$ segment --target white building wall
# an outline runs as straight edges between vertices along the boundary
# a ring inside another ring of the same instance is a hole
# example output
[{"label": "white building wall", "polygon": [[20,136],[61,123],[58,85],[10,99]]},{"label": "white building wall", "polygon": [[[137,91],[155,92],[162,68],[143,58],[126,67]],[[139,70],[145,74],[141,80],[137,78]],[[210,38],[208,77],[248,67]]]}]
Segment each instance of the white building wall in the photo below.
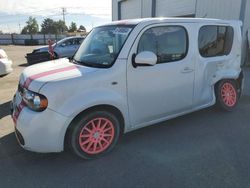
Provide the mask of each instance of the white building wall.
[{"label": "white building wall", "polygon": [[[112,20],[118,20],[118,11],[119,2],[120,3],[121,13],[120,11],[121,17],[121,19],[141,18],[150,17],[152,16],[152,10],[153,0],[112,0]],[[165,16],[182,16],[195,14],[195,6],[196,0],[155,0],[155,15],[156,17]]]},{"label": "white building wall", "polygon": [[118,0],[112,0],[112,21],[118,20]]},{"label": "white building wall", "polygon": [[[244,24],[243,31],[243,36],[245,39],[244,49],[245,47],[246,49],[246,62],[249,66],[250,64],[250,48],[249,50],[250,46],[249,42],[250,40],[250,33],[249,35],[250,29],[250,0],[247,0],[245,14]],[[248,34],[248,38],[247,36]]]},{"label": "white building wall", "polygon": [[250,30],[250,0],[247,0],[246,8],[245,12],[244,27],[244,32],[246,32],[249,28]]},{"label": "white building wall", "polygon": [[142,0],[142,16],[141,17],[143,18],[152,17],[152,0]]},{"label": "white building wall", "polygon": [[121,19],[125,19],[140,18],[142,17],[142,1],[140,0],[125,0],[127,1],[122,1],[121,4]]},{"label": "white building wall", "polygon": [[239,19],[240,15],[241,4],[241,0],[197,0],[196,11],[196,17],[207,18],[230,19]]},{"label": "white building wall", "polygon": [[196,0],[156,0],[156,17],[171,16],[182,16],[195,14],[195,8]]}]

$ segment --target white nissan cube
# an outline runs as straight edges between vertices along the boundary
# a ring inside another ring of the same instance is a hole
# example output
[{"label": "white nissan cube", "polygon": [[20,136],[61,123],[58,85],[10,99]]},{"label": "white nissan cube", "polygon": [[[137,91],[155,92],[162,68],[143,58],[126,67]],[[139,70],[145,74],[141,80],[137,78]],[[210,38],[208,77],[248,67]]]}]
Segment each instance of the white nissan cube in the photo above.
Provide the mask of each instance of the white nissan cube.
[{"label": "white nissan cube", "polygon": [[243,75],[241,68],[241,47],[242,41],[240,21],[231,21],[211,19],[169,18],[147,18],[145,19],[119,21],[94,28],[82,43],[72,60],[64,58],[28,67],[21,74],[18,89],[13,99],[11,107],[17,140],[23,148],[37,152],[62,152],[68,145],[76,155],[86,159],[92,159],[100,156],[112,150],[122,134],[130,131],[214,105],[231,112],[235,108],[242,93]]}]

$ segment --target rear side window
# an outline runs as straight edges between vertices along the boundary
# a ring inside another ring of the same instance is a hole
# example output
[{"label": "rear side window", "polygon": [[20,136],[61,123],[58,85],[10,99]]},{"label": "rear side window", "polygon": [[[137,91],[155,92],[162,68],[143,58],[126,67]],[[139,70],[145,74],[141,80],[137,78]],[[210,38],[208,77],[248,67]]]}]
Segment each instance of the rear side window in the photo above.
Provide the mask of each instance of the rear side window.
[{"label": "rear side window", "polygon": [[233,28],[229,26],[220,26],[211,25],[207,26],[204,26],[200,29],[198,38],[199,48],[200,55],[204,57],[213,57],[218,56],[227,55],[230,53],[232,46],[234,35]]},{"label": "rear side window", "polygon": [[157,56],[157,63],[164,63],[176,61],[183,59],[186,56],[187,52],[188,44],[188,40],[187,33],[184,27],[180,26],[160,26],[158,27],[150,28],[144,32],[140,39],[137,52],[139,53],[143,51],[150,51],[156,54]]}]

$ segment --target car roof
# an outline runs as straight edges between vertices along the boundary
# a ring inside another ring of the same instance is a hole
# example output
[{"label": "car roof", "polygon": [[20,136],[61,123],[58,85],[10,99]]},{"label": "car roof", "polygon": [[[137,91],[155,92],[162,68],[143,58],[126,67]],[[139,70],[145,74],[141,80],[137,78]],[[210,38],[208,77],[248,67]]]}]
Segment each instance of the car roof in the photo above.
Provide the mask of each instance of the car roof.
[{"label": "car roof", "polygon": [[71,37],[68,37],[62,38],[66,40],[68,39],[81,38],[86,38],[82,36],[69,36]]},{"label": "car roof", "polygon": [[66,37],[58,41],[57,43],[60,43],[70,39],[75,39],[79,38],[83,39],[86,37],[80,36],[72,36],[70,37]]},{"label": "car roof", "polygon": [[162,22],[177,23],[175,22],[184,23],[205,23],[210,24],[208,23],[225,24],[232,24],[238,22],[236,23],[241,23],[241,21],[237,20],[224,20],[220,19],[204,18],[192,18],[174,17],[159,17],[155,18],[149,18],[133,19],[121,20],[112,22],[109,24],[105,24],[108,25],[129,25],[148,24],[152,24]]}]

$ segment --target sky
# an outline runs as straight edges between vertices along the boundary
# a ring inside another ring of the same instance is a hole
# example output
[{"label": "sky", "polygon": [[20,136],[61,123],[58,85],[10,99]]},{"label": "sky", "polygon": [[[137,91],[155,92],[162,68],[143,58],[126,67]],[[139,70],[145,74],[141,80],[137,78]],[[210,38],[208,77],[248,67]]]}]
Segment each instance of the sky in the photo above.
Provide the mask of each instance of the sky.
[{"label": "sky", "polygon": [[50,18],[56,20],[62,19],[62,7],[66,8],[66,13],[65,17],[66,25],[69,26],[72,21],[76,22],[77,26],[82,25],[86,27],[87,31],[91,30],[93,26],[94,27],[111,21],[111,0],[62,0],[0,0],[0,31],[11,33],[20,33],[21,29],[25,26],[25,22],[27,21],[29,16],[35,17],[38,20],[39,27],[45,18]]}]

